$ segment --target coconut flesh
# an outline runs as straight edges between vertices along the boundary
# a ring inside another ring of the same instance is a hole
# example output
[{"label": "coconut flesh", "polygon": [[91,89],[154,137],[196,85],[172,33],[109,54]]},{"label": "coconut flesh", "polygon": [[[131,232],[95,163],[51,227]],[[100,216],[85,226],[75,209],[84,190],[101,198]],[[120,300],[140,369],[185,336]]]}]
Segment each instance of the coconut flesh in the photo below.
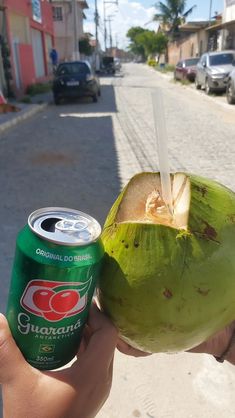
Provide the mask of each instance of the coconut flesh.
[{"label": "coconut flesh", "polygon": [[122,338],[132,346],[148,352],[176,352],[189,349],[199,344],[235,318],[235,196],[233,192],[220,184],[204,178],[183,173],[171,174],[173,212],[171,213],[162,199],[160,173],[142,173],[133,177],[115,202],[107,217],[102,235],[105,252],[103,268],[99,285],[99,299],[102,307],[119,329]]},{"label": "coconut flesh", "polygon": [[183,174],[172,176],[172,183],[173,211],[172,215],[162,198],[160,176],[155,177],[149,176],[148,181],[146,181],[146,177],[138,178],[138,181],[134,182],[131,188],[128,188],[127,192],[124,197],[119,211],[118,212],[116,220],[119,223],[127,222],[128,223],[134,222],[143,223],[148,223],[168,226],[174,228],[187,230],[188,217],[190,200],[190,180]]}]

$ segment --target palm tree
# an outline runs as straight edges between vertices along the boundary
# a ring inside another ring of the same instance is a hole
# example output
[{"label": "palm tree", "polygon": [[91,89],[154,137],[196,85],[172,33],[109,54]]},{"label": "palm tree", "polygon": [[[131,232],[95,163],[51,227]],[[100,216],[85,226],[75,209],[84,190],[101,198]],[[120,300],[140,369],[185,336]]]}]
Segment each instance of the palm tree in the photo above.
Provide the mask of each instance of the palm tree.
[{"label": "palm tree", "polygon": [[166,5],[160,1],[154,5],[159,12],[155,14],[153,20],[161,22],[169,28],[168,32],[172,37],[174,39],[178,37],[179,31],[179,26],[184,23],[187,16],[191,14],[196,5],[193,6],[185,12],[186,4],[186,0],[165,0]]}]

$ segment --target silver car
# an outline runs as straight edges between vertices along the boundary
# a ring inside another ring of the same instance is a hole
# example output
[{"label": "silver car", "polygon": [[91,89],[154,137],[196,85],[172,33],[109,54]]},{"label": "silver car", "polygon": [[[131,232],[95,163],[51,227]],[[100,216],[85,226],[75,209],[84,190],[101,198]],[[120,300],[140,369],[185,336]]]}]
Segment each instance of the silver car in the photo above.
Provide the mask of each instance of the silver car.
[{"label": "silver car", "polygon": [[225,91],[226,89],[229,74],[233,69],[235,65],[235,50],[224,50],[226,51],[214,52],[208,52],[202,55],[196,69],[195,85],[197,89],[204,88],[207,94],[217,91]]},{"label": "silver car", "polygon": [[226,92],[227,100],[229,104],[235,104],[235,67],[232,72],[229,74],[228,79]]}]

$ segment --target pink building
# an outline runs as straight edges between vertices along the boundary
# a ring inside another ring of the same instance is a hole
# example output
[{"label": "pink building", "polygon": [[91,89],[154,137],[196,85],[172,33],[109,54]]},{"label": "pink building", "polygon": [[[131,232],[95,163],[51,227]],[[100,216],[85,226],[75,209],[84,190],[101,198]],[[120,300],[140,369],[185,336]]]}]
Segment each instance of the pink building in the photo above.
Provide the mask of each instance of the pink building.
[{"label": "pink building", "polygon": [[8,40],[11,51],[11,56],[13,83],[13,88],[17,96],[23,93],[28,85],[38,82],[46,81],[50,78],[52,71],[52,66],[50,60],[50,51],[54,43],[53,21],[52,8],[51,2],[47,0],[4,0],[5,15],[7,26],[7,32]]}]

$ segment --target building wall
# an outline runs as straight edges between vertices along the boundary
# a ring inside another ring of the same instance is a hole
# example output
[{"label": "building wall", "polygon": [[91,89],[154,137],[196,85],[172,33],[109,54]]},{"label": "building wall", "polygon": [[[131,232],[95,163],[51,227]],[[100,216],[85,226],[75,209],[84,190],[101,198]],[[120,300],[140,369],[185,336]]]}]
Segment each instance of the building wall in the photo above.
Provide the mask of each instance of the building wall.
[{"label": "building wall", "polygon": [[234,20],[235,20],[235,0],[225,0],[224,10],[223,17],[223,22],[228,22]]},{"label": "building wall", "polygon": [[186,35],[185,34],[185,38],[179,41],[170,43],[168,47],[168,62],[172,65],[176,65],[179,60],[197,56],[199,56],[207,50],[207,35],[205,30],[201,30],[195,33]]},{"label": "building wall", "polygon": [[58,51],[59,61],[68,61],[72,59],[74,47],[74,42],[72,37],[66,37],[68,38],[62,37],[55,37],[55,43],[57,51]]},{"label": "building wall", "polygon": [[[51,3],[47,0],[38,0],[41,7],[41,15],[33,16],[33,0],[6,0],[6,12],[8,31],[8,36],[9,44],[11,49],[12,73],[14,81],[13,86],[16,95],[22,95],[29,84],[41,81],[46,81],[51,76],[52,70],[49,60],[49,46],[53,45],[53,29],[52,8]],[[35,54],[35,39],[39,40],[37,52]]]},{"label": "building wall", "polygon": [[[32,83],[32,80],[35,80],[35,72],[33,56],[32,52],[32,48],[30,44],[26,45],[27,44],[20,44],[19,47],[19,52],[20,62],[21,68],[24,68],[24,70],[21,74],[22,80],[22,84],[26,86]],[[28,65],[24,66],[24,61],[27,61]]]},{"label": "building wall", "polygon": [[[75,49],[74,42],[74,16],[72,7],[71,3],[64,1],[57,1],[53,0],[52,7],[62,7],[62,20],[54,21],[55,45],[58,52],[60,62],[61,61],[68,60],[72,59],[73,53]],[[78,39],[84,35],[83,28],[83,9],[77,0],[77,33]]]},{"label": "building wall", "polygon": [[[222,49],[235,49],[235,23],[233,23],[229,25],[222,31]],[[234,21],[235,21],[235,0],[224,0],[224,2],[223,23],[228,23]]]},{"label": "building wall", "polygon": [[24,16],[14,13],[10,12],[9,15],[9,21],[10,31],[12,35],[18,39],[20,43],[26,44],[30,44],[30,28],[29,21],[28,17]]}]

